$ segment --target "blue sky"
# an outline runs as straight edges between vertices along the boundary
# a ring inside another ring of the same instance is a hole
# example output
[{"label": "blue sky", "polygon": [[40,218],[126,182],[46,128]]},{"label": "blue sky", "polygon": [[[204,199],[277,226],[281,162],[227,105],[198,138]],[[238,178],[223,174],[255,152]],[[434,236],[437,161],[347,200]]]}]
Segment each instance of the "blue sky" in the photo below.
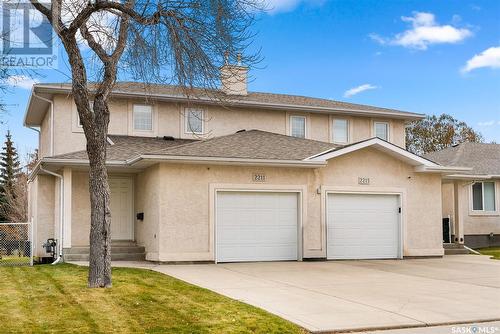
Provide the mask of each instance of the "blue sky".
[{"label": "blue sky", "polygon": [[[429,114],[448,113],[466,122],[484,135],[487,141],[500,141],[500,1],[437,0],[433,1],[367,0],[337,1],[329,0],[270,0],[270,12],[259,16],[255,29],[258,33],[254,45],[262,48],[263,62],[251,74],[250,90],[304,95],[373,105]],[[37,133],[22,127],[22,121],[29,94],[29,89],[19,87],[30,83],[20,81],[17,87],[12,87],[5,99],[9,106],[7,115],[2,116],[1,135],[10,128],[21,153],[37,147]],[[44,77],[37,79],[42,82],[66,81],[67,67],[60,61],[59,71],[41,71]]]}]

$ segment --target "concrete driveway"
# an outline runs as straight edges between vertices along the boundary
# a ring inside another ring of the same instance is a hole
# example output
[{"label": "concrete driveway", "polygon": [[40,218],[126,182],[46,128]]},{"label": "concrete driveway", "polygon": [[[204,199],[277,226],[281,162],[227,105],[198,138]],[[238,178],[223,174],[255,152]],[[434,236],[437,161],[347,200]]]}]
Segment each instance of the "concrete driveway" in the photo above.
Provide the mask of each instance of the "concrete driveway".
[{"label": "concrete driveway", "polygon": [[164,265],[142,264],[137,266],[161,272],[266,310],[291,321],[313,332],[392,328],[500,320],[500,261],[474,255],[457,255],[436,259],[300,262],[282,262],[191,265]]}]

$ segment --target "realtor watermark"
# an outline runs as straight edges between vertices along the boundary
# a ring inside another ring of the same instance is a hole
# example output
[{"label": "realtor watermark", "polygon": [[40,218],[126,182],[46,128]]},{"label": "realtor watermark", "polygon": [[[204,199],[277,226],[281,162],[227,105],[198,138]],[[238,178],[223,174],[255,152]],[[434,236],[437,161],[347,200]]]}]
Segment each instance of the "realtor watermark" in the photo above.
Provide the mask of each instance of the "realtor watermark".
[{"label": "realtor watermark", "polygon": [[52,69],[57,68],[57,45],[54,32],[48,19],[32,6],[29,2],[21,1],[13,1],[3,0],[0,4],[1,17],[2,21],[1,26],[1,36],[2,44],[0,58],[0,66],[22,69]]},{"label": "realtor watermark", "polygon": [[461,326],[452,326],[451,329],[451,333],[454,334],[500,334],[500,328],[496,326],[471,325],[463,325]]}]

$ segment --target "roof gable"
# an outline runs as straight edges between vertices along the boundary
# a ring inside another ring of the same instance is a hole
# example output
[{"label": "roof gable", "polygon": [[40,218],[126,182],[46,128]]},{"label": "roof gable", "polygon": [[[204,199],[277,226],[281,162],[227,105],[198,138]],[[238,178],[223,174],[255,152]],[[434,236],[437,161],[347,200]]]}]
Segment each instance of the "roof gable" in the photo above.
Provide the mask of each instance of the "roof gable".
[{"label": "roof gable", "polygon": [[325,151],[307,158],[306,160],[317,161],[326,161],[362,149],[370,147],[390,155],[411,165],[416,166],[437,167],[441,166],[429,160],[414,154],[398,146],[378,138],[372,138],[367,140],[366,140],[338,148]]}]

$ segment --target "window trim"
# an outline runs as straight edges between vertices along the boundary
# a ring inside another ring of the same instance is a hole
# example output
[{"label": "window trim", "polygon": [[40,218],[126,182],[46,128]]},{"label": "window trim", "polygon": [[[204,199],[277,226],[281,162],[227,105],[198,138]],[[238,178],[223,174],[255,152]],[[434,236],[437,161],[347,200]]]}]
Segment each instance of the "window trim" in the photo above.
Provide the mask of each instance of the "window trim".
[{"label": "window trim", "polygon": [[[200,108],[185,108],[184,111],[184,130],[185,134],[203,135],[205,132],[205,110]],[[201,112],[201,132],[195,132],[188,128],[188,123],[189,113],[192,111],[197,111]]]},{"label": "window trim", "polygon": [[[388,121],[373,121],[373,136],[374,138],[378,138],[390,142],[391,131],[390,130],[390,122]],[[376,128],[377,124],[385,124],[387,128],[387,138],[385,139],[378,137],[376,133]]]},{"label": "window trim", "polygon": [[[308,138],[307,123],[307,116],[303,115],[302,115],[293,114],[289,115],[289,136],[291,136],[297,138],[307,139]],[[300,118],[304,119],[304,137],[297,137],[292,135],[292,118]]]},{"label": "window trim", "polygon": [[[476,216],[499,216],[500,214],[498,204],[498,198],[497,183],[493,180],[482,180],[478,181],[471,182],[469,186],[469,215]],[[494,193],[494,200],[495,210],[491,211],[485,210],[484,199],[484,183],[493,183]],[[482,187],[482,204],[483,210],[475,210],[473,204],[473,185],[477,183],[481,183]]]},{"label": "window trim", "polygon": [[[154,113],[153,106],[150,104],[133,103],[132,108],[132,129],[134,132],[151,133],[154,131]],[[137,106],[145,106],[150,108],[151,122],[151,129],[147,130],[143,129],[136,129],[135,126],[135,107]]]},{"label": "window trim", "polygon": [[[348,144],[352,141],[350,139],[351,137],[351,130],[350,128],[351,124],[350,119],[346,118],[340,118],[336,117],[331,119],[331,130],[332,128],[331,135],[331,142],[335,144]],[[343,142],[335,141],[335,129],[334,122],[338,120],[342,120],[346,121],[346,127],[347,137],[345,142]]]}]

